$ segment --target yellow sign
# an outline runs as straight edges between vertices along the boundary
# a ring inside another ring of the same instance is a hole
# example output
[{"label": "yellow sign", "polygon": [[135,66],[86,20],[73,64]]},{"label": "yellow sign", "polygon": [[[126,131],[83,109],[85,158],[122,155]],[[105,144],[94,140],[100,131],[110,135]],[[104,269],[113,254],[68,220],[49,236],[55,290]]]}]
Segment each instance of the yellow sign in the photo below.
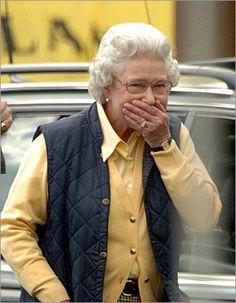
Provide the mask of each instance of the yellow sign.
[{"label": "yellow sign", "polygon": [[60,1],[55,0],[49,1],[41,1],[33,0],[29,1],[13,0],[1,0],[1,7],[2,30],[1,47],[1,64],[9,63],[9,48],[11,48],[14,63],[67,62],[86,62],[91,61],[96,52],[101,37],[108,27],[115,24],[125,22],[145,22],[150,23],[157,27],[169,37],[172,45],[175,45],[175,1],[72,1],[68,0]]}]

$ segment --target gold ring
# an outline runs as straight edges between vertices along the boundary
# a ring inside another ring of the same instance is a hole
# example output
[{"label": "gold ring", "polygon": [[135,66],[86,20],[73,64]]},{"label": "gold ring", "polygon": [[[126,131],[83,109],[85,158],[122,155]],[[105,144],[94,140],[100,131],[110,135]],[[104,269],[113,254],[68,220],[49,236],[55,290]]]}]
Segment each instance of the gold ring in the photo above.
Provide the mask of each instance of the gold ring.
[{"label": "gold ring", "polygon": [[145,119],[140,125],[141,128],[145,128],[146,126],[147,121]]},{"label": "gold ring", "polygon": [[4,131],[6,128],[6,124],[3,122],[1,122],[1,131]]}]

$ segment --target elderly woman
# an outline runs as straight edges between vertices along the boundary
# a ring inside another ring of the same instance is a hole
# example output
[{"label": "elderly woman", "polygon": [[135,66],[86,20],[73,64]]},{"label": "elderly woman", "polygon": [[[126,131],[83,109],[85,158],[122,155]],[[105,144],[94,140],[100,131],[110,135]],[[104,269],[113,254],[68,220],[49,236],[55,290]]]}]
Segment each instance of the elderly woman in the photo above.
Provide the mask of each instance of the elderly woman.
[{"label": "elderly woman", "polygon": [[166,110],[171,87],[177,84],[179,76],[177,61],[172,58],[168,38],[151,25],[140,23],[127,23],[111,27],[103,37],[96,57],[90,69],[90,92],[97,102],[87,109],[74,116],[39,127],[34,140],[20,168],[2,215],[2,253],[14,270],[23,288],[21,301],[66,301],[125,302],[184,301],[187,297],[179,290],[177,277],[179,250],[184,230],[190,232],[201,231],[214,227],[217,222],[221,208],[221,203],[215,186],[197,155],[187,129],[176,116],[168,114]]}]

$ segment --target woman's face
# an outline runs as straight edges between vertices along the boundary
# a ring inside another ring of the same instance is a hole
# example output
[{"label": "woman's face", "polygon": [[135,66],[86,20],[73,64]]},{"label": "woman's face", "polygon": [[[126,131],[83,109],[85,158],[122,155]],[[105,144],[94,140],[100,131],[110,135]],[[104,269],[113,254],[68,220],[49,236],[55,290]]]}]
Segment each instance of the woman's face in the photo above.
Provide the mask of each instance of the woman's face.
[{"label": "woman's face", "polygon": [[130,103],[134,100],[140,100],[154,106],[157,99],[164,107],[166,110],[168,99],[168,93],[158,92],[160,91],[159,87],[168,82],[165,65],[163,60],[152,56],[142,55],[130,59],[122,63],[121,72],[117,73],[112,84],[105,88],[104,91],[105,96],[109,99],[105,106],[105,110],[111,123],[126,123],[124,118],[123,109],[125,103]]}]

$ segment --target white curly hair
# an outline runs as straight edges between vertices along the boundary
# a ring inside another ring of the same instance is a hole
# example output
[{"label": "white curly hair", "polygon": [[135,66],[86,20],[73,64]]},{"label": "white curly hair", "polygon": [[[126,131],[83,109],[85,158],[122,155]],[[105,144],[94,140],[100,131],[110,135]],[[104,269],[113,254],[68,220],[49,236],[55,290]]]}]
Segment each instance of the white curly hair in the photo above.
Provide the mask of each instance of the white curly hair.
[{"label": "white curly hair", "polygon": [[171,46],[167,37],[155,27],[149,24],[133,22],[131,23],[123,23],[110,27],[104,35],[102,39],[97,53],[89,69],[90,76],[89,85],[89,93],[97,102],[105,103],[105,97],[103,93],[103,89],[112,83],[115,76],[124,61],[135,56],[146,53],[163,58],[167,72],[167,76],[172,85],[173,86],[177,85],[179,80],[179,76],[178,62],[172,56]]}]

